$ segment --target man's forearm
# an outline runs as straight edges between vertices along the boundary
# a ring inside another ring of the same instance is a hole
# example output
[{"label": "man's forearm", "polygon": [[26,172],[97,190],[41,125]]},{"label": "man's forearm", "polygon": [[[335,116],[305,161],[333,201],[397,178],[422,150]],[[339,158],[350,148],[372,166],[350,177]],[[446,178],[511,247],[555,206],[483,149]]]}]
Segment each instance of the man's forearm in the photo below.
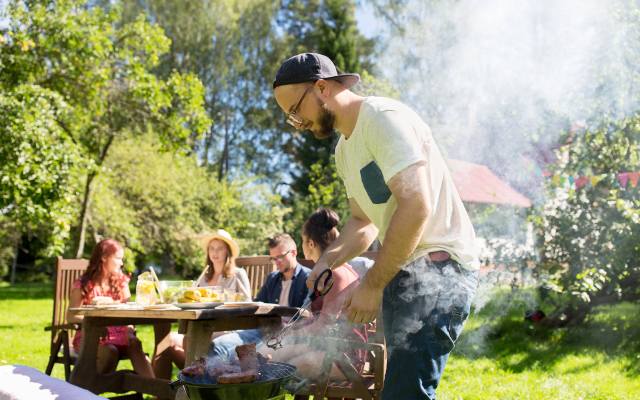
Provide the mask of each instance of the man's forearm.
[{"label": "man's forearm", "polygon": [[374,265],[366,274],[364,283],[374,288],[384,288],[391,281],[414,251],[418,244],[424,230],[428,213],[427,207],[417,199],[410,204],[398,206],[391,219],[389,227],[386,233],[384,242],[379,252]]},{"label": "man's forearm", "polygon": [[377,228],[368,221],[364,221],[353,217],[348,220],[343,229],[341,234],[323,253],[318,262],[318,264],[327,266],[331,268],[339,266],[366,251],[376,237],[378,232]]}]

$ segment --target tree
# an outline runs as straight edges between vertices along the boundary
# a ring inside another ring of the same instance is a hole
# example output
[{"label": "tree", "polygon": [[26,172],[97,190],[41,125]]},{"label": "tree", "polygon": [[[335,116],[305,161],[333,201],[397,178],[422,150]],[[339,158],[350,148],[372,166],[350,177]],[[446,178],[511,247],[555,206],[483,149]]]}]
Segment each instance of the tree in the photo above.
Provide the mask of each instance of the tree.
[{"label": "tree", "polygon": [[[219,179],[239,175],[247,171],[276,186],[283,181],[295,180],[289,190],[290,196],[285,203],[294,210],[287,229],[296,232],[316,202],[309,194],[310,179],[309,170],[313,165],[315,184],[331,183],[332,188],[317,188],[325,193],[340,187],[330,180],[336,175],[331,157],[335,142],[318,140],[306,135],[296,137],[284,123],[284,118],[272,118],[282,114],[272,98],[271,81],[278,66],[283,59],[297,52],[313,50],[323,52],[334,58],[340,69],[363,72],[370,79],[364,68],[372,68],[373,43],[358,34],[354,18],[354,3],[350,1],[314,1],[273,3],[234,1],[212,2],[203,0],[191,2],[186,6],[170,1],[143,1],[128,4],[127,18],[134,18],[142,11],[148,13],[148,20],[159,23],[173,40],[171,49],[162,60],[159,71],[176,70],[196,73],[205,84],[207,110],[216,122],[196,149],[201,156],[204,165],[216,171]],[[346,204],[332,200],[331,204],[342,210]],[[335,197],[344,198],[343,189]],[[275,18],[279,28],[273,29]]]},{"label": "tree", "polygon": [[[72,197],[67,186],[73,186],[77,181],[74,165],[82,161],[74,145],[59,123],[67,118],[68,108],[63,99],[56,93],[35,85],[23,84],[0,93],[0,114],[2,118],[0,125],[0,196],[0,243],[0,261],[3,266],[12,257],[11,282],[15,281],[16,258],[22,234],[43,236],[49,244],[44,250],[45,254],[61,253],[68,235],[69,226],[73,217]],[[0,276],[7,271],[0,270]]]},{"label": "tree", "polygon": [[640,189],[633,184],[621,181],[621,173],[638,171],[640,163],[640,116],[636,116],[621,121],[605,123],[598,127],[570,135],[567,144],[558,150],[559,161],[552,171],[554,177],[548,181],[547,188],[549,199],[534,220],[539,231],[541,262],[539,266],[546,275],[545,289],[569,295],[568,301],[557,308],[555,324],[580,323],[594,306],[624,300],[637,301],[640,297],[640,263],[637,258],[640,253]]},{"label": "tree", "polygon": [[[349,0],[329,0],[320,2],[310,1],[303,5],[298,2],[285,2],[284,10],[289,12],[290,21],[286,26],[291,35],[302,35],[300,42],[305,51],[314,51],[325,55],[332,59],[339,71],[357,72],[361,73],[372,68],[373,43],[362,36],[358,31],[355,19],[355,4]],[[310,171],[312,165],[319,163],[325,168],[330,162],[338,138],[337,134],[329,139],[316,139],[313,135],[305,134],[294,136],[293,144],[287,149],[292,155],[298,166],[297,170],[293,172],[294,180],[291,186],[293,193],[303,197],[309,195]],[[304,18],[295,18],[299,13],[304,14]]]},{"label": "tree", "polygon": [[143,266],[152,263],[186,276],[196,275],[202,270],[204,255],[197,238],[199,234],[223,228],[238,239],[243,254],[263,254],[265,250],[265,238],[282,230],[282,217],[285,212],[278,197],[271,195],[262,187],[247,179],[237,179],[232,182],[218,181],[214,172],[198,166],[195,155],[161,152],[152,134],[124,140],[115,145],[104,166],[104,171],[95,181],[95,200],[91,203],[89,227],[96,241],[103,237],[116,237],[133,250],[138,265]]},{"label": "tree", "polygon": [[94,7],[87,7],[87,2],[79,0],[37,1],[14,0],[9,6],[10,22],[7,41],[2,48],[0,82],[7,91],[28,83],[55,93],[68,104],[69,119],[56,121],[85,160],[86,171],[80,195],[81,201],[77,224],[76,257],[83,256],[88,213],[94,182],[114,142],[124,137],[153,131],[168,150],[189,149],[191,142],[207,129],[210,121],[203,110],[203,87],[196,77],[188,74],[172,73],[163,80],[152,73],[171,42],[164,36],[161,28],[150,24],[142,18],[120,25],[120,8],[107,11]]},{"label": "tree", "polygon": [[[294,37],[299,44],[292,53],[314,51],[325,55],[332,59],[339,71],[356,72],[369,76],[367,71],[373,68],[374,43],[359,33],[355,19],[355,3],[349,0],[336,0],[318,1],[310,0],[305,2],[291,1],[284,2],[280,15],[279,21],[289,36]],[[288,229],[297,234],[306,218],[319,206],[332,207],[345,219],[348,215],[348,207],[343,187],[337,176],[333,154],[339,135],[321,140],[306,132],[295,136],[285,150],[294,158],[295,166],[291,172],[293,180],[285,203],[296,206],[294,212],[288,219]]]},{"label": "tree", "polygon": [[200,0],[185,3],[165,0],[125,2],[125,20],[136,18],[141,13],[145,13],[147,19],[161,25],[172,40],[171,48],[162,58],[157,71],[161,77],[174,70],[196,74],[205,85],[205,101],[207,112],[214,121],[202,141],[194,141],[194,150],[198,152],[203,164],[216,172],[219,180],[242,175],[247,172],[277,181],[286,175],[288,160],[280,155],[274,155],[274,151],[287,143],[290,137],[289,133],[283,133],[284,121],[272,117],[278,113],[277,106],[271,96],[271,82],[278,64],[286,54],[288,44],[280,36],[273,23],[274,16],[278,9],[278,3],[266,0],[251,1],[239,0],[212,1]]}]

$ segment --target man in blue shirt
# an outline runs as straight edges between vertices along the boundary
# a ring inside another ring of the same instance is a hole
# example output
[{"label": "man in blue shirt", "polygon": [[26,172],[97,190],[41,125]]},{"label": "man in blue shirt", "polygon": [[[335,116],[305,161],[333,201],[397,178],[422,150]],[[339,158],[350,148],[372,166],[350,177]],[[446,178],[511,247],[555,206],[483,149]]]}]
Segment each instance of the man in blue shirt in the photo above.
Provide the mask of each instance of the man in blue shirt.
[{"label": "man in blue shirt", "polygon": [[[297,263],[297,247],[295,242],[289,234],[281,233],[268,240],[270,259],[276,266],[278,270],[269,274],[265,283],[260,290],[255,300],[270,303],[294,307],[301,307],[308,295],[308,289],[306,285],[306,281],[311,270]],[[210,355],[223,358],[229,358],[234,356],[236,346],[249,343],[262,343],[264,334],[260,329],[251,329],[230,332],[214,339],[210,349]]]},{"label": "man in blue shirt", "polygon": [[301,307],[308,294],[308,289],[306,285],[306,280],[311,270],[297,263],[297,248],[294,240],[287,234],[279,234],[268,240],[270,259],[274,262],[278,270],[271,273],[267,278],[265,283],[257,295],[256,300],[268,303],[273,303],[285,306],[297,307]]}]

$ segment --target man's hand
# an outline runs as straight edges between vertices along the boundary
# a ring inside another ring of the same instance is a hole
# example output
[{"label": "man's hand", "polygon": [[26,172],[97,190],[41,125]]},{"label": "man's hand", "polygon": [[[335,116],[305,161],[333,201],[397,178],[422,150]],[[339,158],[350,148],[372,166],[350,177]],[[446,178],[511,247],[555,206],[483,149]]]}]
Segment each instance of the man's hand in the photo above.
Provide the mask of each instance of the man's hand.
[{"label": "man's hand", "polygon": [[350,295],[345,301],[343,308],[345,310],[348,320],[354,323],[367,323],[373,321],[377,316],[383,296],[383,289],[374,287],[368,284],[366,278]]}]

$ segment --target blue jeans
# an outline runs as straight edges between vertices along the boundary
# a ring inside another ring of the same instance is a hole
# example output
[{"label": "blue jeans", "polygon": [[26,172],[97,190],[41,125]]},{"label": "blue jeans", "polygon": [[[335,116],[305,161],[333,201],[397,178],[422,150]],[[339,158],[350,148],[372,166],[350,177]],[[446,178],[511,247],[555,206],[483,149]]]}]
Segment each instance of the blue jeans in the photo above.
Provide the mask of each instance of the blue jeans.
[{"label": "blue jeans", "polygon": [[478,284],[477,272],[466,271],[456,261],[432,262],[423,257],[406,265],[384,289],[383,300],[383,324],[388,353],[387,369],[382,396],[382,400],[392,400],[435,399],[437,387],[449,356],[469,314],[472,300]]},{"label": "blue jeans", "polygon": [[256,343],[258,346],[263,340],[263,335],[260,329],[250,329],[246,330],[241,330],[229,332],[214,339],[211,344],[209,351],[209,357],[217,357],[223,360],[228,360],[233,359],[236,355],[235,350],[236,346],[251,343]]}]

